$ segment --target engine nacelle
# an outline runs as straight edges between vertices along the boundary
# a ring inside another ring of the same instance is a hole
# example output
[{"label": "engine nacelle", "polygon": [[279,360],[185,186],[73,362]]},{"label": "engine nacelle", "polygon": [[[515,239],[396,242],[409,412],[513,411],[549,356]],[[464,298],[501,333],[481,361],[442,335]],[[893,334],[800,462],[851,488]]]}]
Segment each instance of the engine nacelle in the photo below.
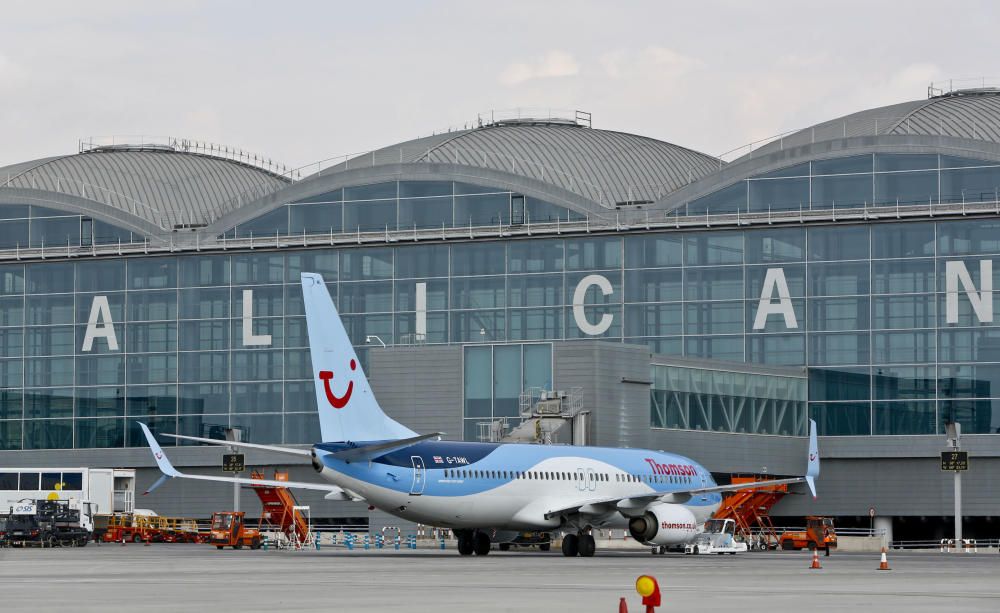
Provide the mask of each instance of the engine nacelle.
[{"label": "engine nacelle", "polygon": [[692,512],[682,505],[670,504],[659,504],[649,508],[642,515],[630,518],[628,526],[631,536],[636,540],[645,544],[658,546],[686,544],[698,533],[698,525]]}]

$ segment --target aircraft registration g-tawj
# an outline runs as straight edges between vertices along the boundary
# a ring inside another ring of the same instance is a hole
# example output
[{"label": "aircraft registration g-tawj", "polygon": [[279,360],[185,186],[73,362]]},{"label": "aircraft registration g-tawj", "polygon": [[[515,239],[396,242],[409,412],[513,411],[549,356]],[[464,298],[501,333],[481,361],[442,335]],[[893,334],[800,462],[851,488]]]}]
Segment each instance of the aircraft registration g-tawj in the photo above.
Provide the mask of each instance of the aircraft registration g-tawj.
[{"label": "aircraft registration g-tawj", "polygon": [[172,438],[310,457],[313,467],[329,484],[183,474],[175,469],[145,424],[140,424],[163,475],[146,494],[173,477],[327,491],[326,499],[361,501],[406,520],[454,530],[461,555],[487,555],[493,540],[509,531],[566,531],[561,547],[565,556],[592,556],[596,548],[592,528],[626,528],[637,541],[654,546],[682,545],[694,539],[703,524],[719,507],[723,491],[806,482],[814,497],[819,465],[815,423],[811,421],[806,475],[800,477],[717,486],[708,470],[686,456],[648,450],[572,446],[442,441],[439,433],[419,435],[388,417],[377,403],[321,275],[303,272],[301,277],[322,441],[305,449],[163,434]]}]

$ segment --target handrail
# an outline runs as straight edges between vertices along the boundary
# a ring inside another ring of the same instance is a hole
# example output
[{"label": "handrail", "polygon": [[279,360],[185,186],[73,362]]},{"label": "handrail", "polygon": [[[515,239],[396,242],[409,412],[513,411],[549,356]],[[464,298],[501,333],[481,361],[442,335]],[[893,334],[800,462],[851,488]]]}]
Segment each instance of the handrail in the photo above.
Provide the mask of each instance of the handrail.
[{"label": "handrail", "polygon": [[115,135],[111,136],[90,136],[79,139],[78,144],[79,153],[85,153],[99,151],[130,150],[166,150],[199,154],[233,161],[257,168],[278,176],[283,176],[290,171],[286,165],[260,154],[244,150],[238,147],[194,139],[170,136],[130,135]]},{"label": "handrail", "polygon": [[681,216],[669,216],[657,211],[655,215],[633,215],[619,218],[589,217],[576,221],[532,222],[521,224],[500,224],[489,226],[444,226],[435,228],[359,231],[256,235],[236,238],[214,237],[208,242],[198,233],[188,234],[167,233],[141,242],[79,246],[65,245],[7,249],[0,250],[0,261],[60,257],[161,253],[165,252],[321,246],[346,246],[403,242],[503,238],[540,235],[585,235],[597,232],[616,232],[626,230],[670,230],[727,227],[737,228],[778,224],[827,223],[841,221],[867,221],[885,219],[952,217],[961,218],[971,215],[1000,215],[1000,199],[994,202],[893,206],[844,209],[829,209]]},{"label": "handrail", "polygon": [[930,83],[927,89],[927,94],[928,98],[948,96],[951,95],[960,95],[965,92],[973,93],[1000,90],[1000,78],[994,77],[972,77],[968,78],[949,79]]}]

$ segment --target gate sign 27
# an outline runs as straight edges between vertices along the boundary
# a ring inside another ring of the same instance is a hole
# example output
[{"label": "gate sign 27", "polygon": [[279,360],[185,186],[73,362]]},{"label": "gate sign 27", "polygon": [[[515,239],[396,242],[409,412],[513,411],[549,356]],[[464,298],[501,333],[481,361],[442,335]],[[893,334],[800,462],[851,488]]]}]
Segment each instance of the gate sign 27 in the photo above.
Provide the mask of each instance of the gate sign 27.
[{"label": "gate sign 27", "polygon": [[946,451],[941,453],[941,470],[946,471],[968,471],[968,452],[962,451]]},{"label": "gate sign 27", "polygon": [[222,468],[224,472],[243,472],[245,469],[245,454],[223,454],[223,466]]}]

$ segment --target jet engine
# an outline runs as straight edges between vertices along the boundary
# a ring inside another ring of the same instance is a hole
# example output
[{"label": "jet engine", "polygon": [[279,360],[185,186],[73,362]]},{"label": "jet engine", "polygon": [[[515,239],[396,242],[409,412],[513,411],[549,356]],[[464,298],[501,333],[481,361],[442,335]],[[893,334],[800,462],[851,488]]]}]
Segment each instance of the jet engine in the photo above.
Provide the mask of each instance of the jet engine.
[{"label": "jet engine", "polygon": [[648,508],[642,515],[630,518],[628,526],[631,536],[638,541],[648,545],[663,546],[684,544],[690,541],[698,532],[698,525],[692,512],[682,505],[672,504],[659,504]]}]

